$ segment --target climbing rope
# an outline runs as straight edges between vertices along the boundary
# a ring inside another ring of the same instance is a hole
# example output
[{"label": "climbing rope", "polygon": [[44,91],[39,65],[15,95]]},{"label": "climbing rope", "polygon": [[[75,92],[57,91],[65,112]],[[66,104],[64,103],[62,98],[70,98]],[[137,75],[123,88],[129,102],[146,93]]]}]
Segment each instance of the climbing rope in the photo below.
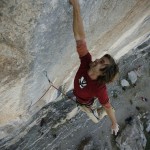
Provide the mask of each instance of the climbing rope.
[{"label": "climbing rope", "polygon": [[[55,86],[54,85],[50,80],[47,75],[47,71],[44,71],[44,73],[50,85],[49,87],[39,99],[38,97],[38,99],[34,104],[34,106],[37,102],[38,104],[38,101],[42,99],[51,87],[53,87],[54,88],[67,98],[71,100],[76,103],[76,100],[73,99],[66,94],[60,90]],[[29,111],[32,105],[32,102],[28,109]]]},{"label": "climbing rope", "polygon": [[63,92],[55,86],[54,85],[52,81],[48,78],[47,71],[44,71],[44,73],[50,85],[50,87],[53,87],[54,88],[63,95],[67,98],[74,101],[74,102],[76,101],[69,96]]}]

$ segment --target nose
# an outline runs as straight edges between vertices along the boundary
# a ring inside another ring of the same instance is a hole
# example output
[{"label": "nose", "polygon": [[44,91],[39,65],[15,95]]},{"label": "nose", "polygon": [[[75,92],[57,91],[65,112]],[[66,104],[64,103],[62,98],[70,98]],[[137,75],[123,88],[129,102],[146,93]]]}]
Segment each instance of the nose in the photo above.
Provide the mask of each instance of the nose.
[{"label": "nose", "polygon": [[97,58],[94,62],[94,63],[96,66],[99,62]]},{"label": "nose", "polygon": [[97,59],[94,61],[97,63],[100,61]]}]

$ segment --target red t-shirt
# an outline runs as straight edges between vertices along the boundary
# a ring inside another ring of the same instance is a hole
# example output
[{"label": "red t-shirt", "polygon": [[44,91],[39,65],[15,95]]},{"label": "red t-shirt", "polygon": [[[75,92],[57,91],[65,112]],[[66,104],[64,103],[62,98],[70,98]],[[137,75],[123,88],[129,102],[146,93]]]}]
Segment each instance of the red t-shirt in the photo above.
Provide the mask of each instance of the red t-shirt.
[{"label": "red t-shirt", "polygon": [[[91,80],[91,79],[88,75],[89,64],[91,63],[92,59],[90,54],[89,52],[84,56],[80,57],[80,58],[81,63],[79,68],[76,74],[74,82],[74,94],[77,98],[80,103],[83,104],[90,104],[93,100],[94,97],[97,97],[102,105],[108,104],[109,103],[109,99],[108,97],[106,85],[104,84],[99,85],[97,81],[95,80]],[[82,43],[81,47],[84,47],[85,44],[86,47],[86,43],[84,41],[84,45]],[[77,52],[79,47],[77,43]],[[80,56],[80,54],[78,55]]]}]

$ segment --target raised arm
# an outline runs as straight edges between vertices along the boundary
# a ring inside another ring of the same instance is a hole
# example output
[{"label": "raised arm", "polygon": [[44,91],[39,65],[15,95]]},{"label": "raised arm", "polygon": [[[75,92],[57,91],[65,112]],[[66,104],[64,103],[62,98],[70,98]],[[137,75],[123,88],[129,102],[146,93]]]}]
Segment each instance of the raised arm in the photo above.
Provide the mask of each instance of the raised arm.
[{"label": "raised arm", "polygon": [[86,45],[85,38],[85,34],[84,30],[83,23],[80,12],[80,6],[78,0],[70,0],[70,3],[73,7],[73,29],[74,37],[76,41],[77,45],[77,51],[80,57],[81,57],[87,54],[88,52]]},{"label": "raised arm", "polygon": [[85,35],[84,30],[83,23],[80,12],[80,6],[78,0],[70,0],[70,3],[73,7],[73,28],[74,36],[76,41],[80,40],[84,40],[85,39]]}]

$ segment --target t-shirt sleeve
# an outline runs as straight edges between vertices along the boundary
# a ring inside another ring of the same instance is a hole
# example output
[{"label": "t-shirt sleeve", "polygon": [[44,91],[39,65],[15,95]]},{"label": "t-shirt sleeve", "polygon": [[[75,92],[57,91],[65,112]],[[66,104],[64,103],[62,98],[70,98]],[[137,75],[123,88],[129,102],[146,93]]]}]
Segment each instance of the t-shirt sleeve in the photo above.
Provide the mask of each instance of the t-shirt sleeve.
[{"label": "t-shirt sleeve", "polygon": [[106,85],[105,85],[99,89],[97,93],[97,98],[98,98],[101,105],[107,107],[108,109],[111,105],[110,104],[108,95]]},{"label": "t-shirt sleeve", "polygon": [[81,57],[80,56],[80,60],[81,62],[80,67],[84,69],[88,69],[89,67],[90,62],[91,64],[91,54],[88,52],[85,56]]},{"label": "t-shirt sleeve", "polygon": [[77,42],[76,40],[76,45],[77,51],[79,55],[79,57],[81,57],[85,56],[88,52],[87,45],[86,46],[86,41],[84,40],[78,40]]},{"label": "t-shirt sleeve", "polygon": [[91,63],[92,57],[91,59],[91,55],[87,49],[86,42],[85,40],[78,40],[77,42],[76,40],[77,49],[78,55],[79,53],[80,62],[81,60],[80,68],[87,69],[88,68],[90,63]]}]

